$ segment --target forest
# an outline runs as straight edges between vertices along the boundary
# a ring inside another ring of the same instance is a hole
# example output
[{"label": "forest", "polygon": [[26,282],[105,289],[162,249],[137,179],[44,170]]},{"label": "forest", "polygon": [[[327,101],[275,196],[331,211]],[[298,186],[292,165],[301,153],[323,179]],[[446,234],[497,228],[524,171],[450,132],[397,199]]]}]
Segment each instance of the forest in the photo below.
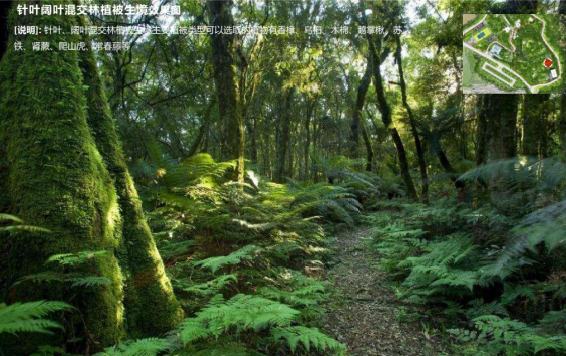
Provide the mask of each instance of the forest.
[{"label": "forest", "polygon": [[0,0],[0,301],[0,356],[146,355],[211,356],[305,355],[382,356],[499,355],[566,355],[566,94],[505,94],[463,95],[463,14],[560,14],[560,43],[566,46],[566,0],[205,0]]}]

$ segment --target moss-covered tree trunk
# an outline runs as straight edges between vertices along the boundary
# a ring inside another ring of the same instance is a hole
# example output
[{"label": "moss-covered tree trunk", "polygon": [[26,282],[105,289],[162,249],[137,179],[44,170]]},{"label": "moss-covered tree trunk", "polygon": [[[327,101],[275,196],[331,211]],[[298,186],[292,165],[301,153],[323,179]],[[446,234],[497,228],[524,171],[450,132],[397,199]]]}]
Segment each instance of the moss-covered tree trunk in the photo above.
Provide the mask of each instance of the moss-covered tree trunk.
[{"label": "moss-covered tree trunk", "polygon": [[[237,160],[236,179],[243,182],[244,172],[244,157],[245,141],[244,124],[238,100],[238,89],[234,56],[234,35],[228,34],[215,33],[211,35],[212,57],[214,72],[214,79],[218,98],[219,118],[221,129],[221,148],[222,158],[226,160]],[[223,1],[207,0],[210,24],[216,28],[233,26],[233,20],[231,12],[232,0]]]},{"label": "moss-covered tree trunk", "polygon": [[[123,278],[115,252],[120,247],[122,223],[116,193],[112,181],[97,149],[86,120],[84,90],[76,51],[58,51],[59,42],[80,42],[80,37],[69,34],[71,25],[77,25],[74,18],[66,16],[20,16],[13,10],[10,15],[10,28],[16,25],[37,26],[62,26],[62,34],[41,34],[34,36],[11,36],[7,51],[0,64],[0,136],[5,148],[7,168],[5,175],[9,203],[8,210],[31,224],[51,229],[52,233],[11,235],[3,238],[2,245],[8,247],[0,258],[5,261],[7,268],[0,272],[4,285],[9,287],[4,299],[8,302],[43,299],[67,299],[72,293],[74,305],[79,309],[66,322],[67,332],[81,339],[79,348],[90,349],[113,344],[124,335]],[[111,284],[81,289],[58,288],[30,283],[12,284],[22,277],[46,270],[44,262],[50,255],[88,250],[92,251],[107,250],[107,254],[94,260],[88,269],[78,268],[74,272],[108,278]],[[51,51],[32,51],[32,42],[50,42]],[[61,1],[42,1],[37,4],[62,5]],[[24,50],[14,50],[20,42]]]},{"label": "moss-covered tree trunk", "polygon": [[[121,267],[126,275],[125,284],[125,295],[126,317],[128,321],[128,332],[130,336],[157,335],[173,328],[183,315],[172,289],[171,283],[165,273],[164,265],[143,212],[142,207],[132,180],[129,174],[116,130],[104,92],[94,55],[92,51],[89,38],[83,37],[88,49],[79,53],[79,63],[83,76],[83,84],[88,87],[86,91],[87,103],[87,121],[98,149],[113,181],[118,197],[118,201],[123,221],[122,233],[125,255],[119,256]],[[78,23],[85,25],[81,17]]]},{"label": "moss-covered tree trunk", "polygon": [[[37,341],[61,346],[70,338],[77,340],[65,346],[68,350],[88,353],[116,343],[125,337],[160,333],[172,327],[182,316],[164,271],[164,267],[142,212],[140,202],[126,168],[113,123],[106,103],[92,52],[58,51],[59,42],[80,42],[85,40],[70,34],[70,27],[78,24],[77,19],[70,16],[22,16],[12,11],[9,25],[44,26],[61,26],[62,32],[35,36],[11,36],[8,50],[0,64],[0,137],[6,164],[0,170],[6,192],[2,209],[21,217],[28,223],[50,229],[50,233],[1,236],[0,276],[1,298],[6,302],[46,299],[69,301],[78,309],[64,317],[65,334]],[[22,277],[46,271],[45,259],[55,254],[106,250],[100,257],[93,253],[87,265],[66,269],[82,275],[107,278],[110,283],[92,287],[73,288],[67,285],[41,285],[25,282],[14,285]],[[51,51],[32,51],[32,42],[50,42]],[[27,339],[25,344],[14,339],[14,347],[34,348],[36,340]],[[64,5],[72,1],[43,0],[38,5]],[[20,42],[25,50],[15,50],[16,42]],[[21,354],[32,349],[20,350]]]}]

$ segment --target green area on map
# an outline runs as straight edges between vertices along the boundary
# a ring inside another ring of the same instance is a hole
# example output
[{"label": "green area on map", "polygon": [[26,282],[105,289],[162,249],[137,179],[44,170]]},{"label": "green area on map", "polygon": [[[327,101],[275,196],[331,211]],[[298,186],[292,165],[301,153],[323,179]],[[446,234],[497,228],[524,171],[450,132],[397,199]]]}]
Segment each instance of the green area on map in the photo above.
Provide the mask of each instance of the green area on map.
[{"label": "green area on map", "polygon": [[[560,45],[561,31],[559,24],[559,15],[481,14],[471,15],[464,15],[464,67],[463,80],[464,90],[472,88],[474,93],[481,93],[482,88],[489,86],[507,92],[545,93],[562,92],[564,86],[563,69],[565,56],[563,46]],[[548,68],[544,63],[546,59],[552,60],[552,65]]]}]

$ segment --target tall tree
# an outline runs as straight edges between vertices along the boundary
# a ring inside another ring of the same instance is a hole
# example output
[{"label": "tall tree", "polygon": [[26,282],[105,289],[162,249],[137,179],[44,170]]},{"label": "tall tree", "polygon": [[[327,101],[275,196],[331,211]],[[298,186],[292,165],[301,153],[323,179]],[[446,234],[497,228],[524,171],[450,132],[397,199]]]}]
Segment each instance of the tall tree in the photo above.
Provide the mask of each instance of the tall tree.
[{"label": "tall tree", "polygon": [[376,89],[377,102],[383,123],[387,129],[391,136],[397,151],[399,165],[403,182],[407,191],[408,196],[412,199],[417,199],[417,195],[409,170],[409,166],[404,147],[400,136],[392,121],[391,110],[385,96],[381,71],[381,57],[389,53],[387,48],[382,53],[382,37],[376,37],[374,45],[374,39],[369,35],[367,35],[369,46],[370,55],[372,59],[374,79],[374,85]]},{"label": "tall tree", "polygon": [[477,139],[476,158],[476,163],[478,166],[487,163],[487,143],[489,134],[488,131],[487,118],[487,114],[489,99],[489,95],[480,95],[477,99],[477,107],[479,108],[476,134]]},{"label": "tall tree", "polygon": [[[83,82],[88,88],[85,94],[87,99],[87,122],[99,152],[114,184],[122,219],[122,236],[125,255],[119,257],[121,269],[125,276],[125,305],[128,334],[132,336],[158,335],[172,329],[182,319],[183,313],[176,299],[169,279],[166,275],[164,265],[143,212],[134,184],[129,174],[111,113],[107,102],[95,59],[88,36],[83,36],[83,40],[87,45],[88,50],[79,52],[79,63],[83,78]],[[86,25],[80,16],[77,22],[82,26]]]},{"label": "tall tree", "polygon": [[[30,242],[29,236],[15,235],[1,243],[10,247],[0,259],[5,264],[1,270],[2,285],[11,289],[4,291],[4,300],[9,302],[16,298],[21,301],[53,298],[64,299],[66,291],[43,288],[25,283],[10,288],[19,278],[43,271],[43,261],[54,254],[104,250],[110,252],[95,260],[89,273],[109,279],[110,285],[79,293],[75,300],[81,315],[69,321],[74,331],[88,343],[112,344],[124,334],[122,294],[123,279],[116,254],[112,252],[120,247],[120,217],[116,194],[111,178],[102,161],[87,123],[81,73],[78,64],[78,53],[73,51],[34,52],[30,50],[32,41],[44,41],[55,47],[61,42],[80,42],[79,36],[67,34],[42,34],[37,36],[12,37],[7,51],[0,66],[0,83],[2,95],[0,106],[0,135],[6,147],[9,211],[34,224],[50,229],[53,233],[37,236]],[[70,16],[18,16],[12,12],[10,24],[41,27],[59,25],[68,28],[77,22]],[[29,51],[18,51],[13,48],[17,40]],[[24,104],[21,98],[29,98]],[[85,269],[74,272],[86,273]],[[56,3],[44,0],[45,4]],[[79,323],[79,318],[84,320],[84,324]]]},{"label": "tall tree", "polygon": [[489,133],[487,144],[487,157],[488,161],[511,158],[516,156],[517,152],[517,131],[518,95],[496,94],[491,94],[486,97],[486,112],[488,133]]},{"label": "tall tree", "polygon": [[560,105],[559,124],[558,122],[559,130],[559,135],[560,135],[559,139],[561,150],[561,154],[563,155],[563,159],[566,160],[566,95],[561,95],[560,100]]},{"label": "tall tree", "polygon": [[[129,333],[135,337],[162,332],[178,322],[182,315],[145,220],[132,183],[126,169],[91,51],[80,53],[73,51],[31,51],[32,41],[48,42],[53,49],[61,42],[80,42],[82,38],[67,31],[35,36],[11,36],[8,49],[0,64],[0,141],[5,143],[6,169],[2,172],[7,193],[3,209],[50,231],[31,236],[20,233],[1,237],[0,275],[1,299],[6,302],[46,299],[66,300],[76,306],[76,311],[65,315],[66,338],[77,340],[70,348],[91,352],[115,343]],[[62,270],[54,266],[52,272],[68,272],[87,277],[103,277],[104,285],[79,289],[65,285],[45,287],[26,282],[13,284],[23,277],[45,271],[44,261],[51,255],[87,251],[87,263],[69,266]],[[18,15],[13,11],[10,18],[10,26],[60,26],[66,29],[79,23],[71,16],[42,16]],[[13,348],[34,347],[35,341],[30,339],[24,346],[14,340]],[[63,5],[72,3],[46,0],[42,4]],[[36,343],[59,342],[57,336]],[[27,51],[15,49],[16,42],[20,42]],[[85,85],[89,86],[89,101],[85,97]]]},{"label": "tall tree", "polygon": [[[235,35],[215,32],[211,36],[214,77],[218,99],[219,119],[221,126],[221,138],[220,142],[222,158],[226,160],[237,160],[236,177],[237,181],[243,181],[244,173],[244,161],[245,135],[244,124],[238,100],[238,82],[236,76],[236,64],[234,56]],[[209,0],[207,2],[209,12],[210,24],[216,28],[226,28],[234,25],[231,11],[233,2],[229,0],[225,1]]]},{"label": "tall tree", "polygon": [[546,157],[548,154],[548,125],[547,121],[548,111],[548,106],[547,104],[550,98],[550,94],[540,94],[538,95],[525,95],[524,98],[522,111],[523,129],[522,152],[523,155],[538,157]]},{"label": "tall tree", "polygon": [[287,155],[291,155],[289,147],[290,140],[291,118],[291,114],[292,102],[295,90],[294,86],[290,87],[283,93],[284,97],[284,103],[279,106],[277,131],[275,167],[273,175],[273,180],[281,184],[286,173],[285,171],[286,159]]},{"label": "tall tree", "polygon": [[350,128],[351,129],[350,138],[350,158],[358,158],[359,152],[359,135],[361,124],[362,112],[364,107],[366,95],[371,82],[372,68],[371,57],[368,57],[365,72],[357,87],[356,101],[353,108],[352,120]]},{"label": "tall tree", "polygon": [[370,137],[368,132],[363,122],[361,122],[362,135],[364,142],[366,150],[366,171],[368,172],[372,172],[373,168],[373,164],[374,152]]},{"label": "tall tree", "polygon": [[395,35],[396,45],[396,49],[395,56],[398,68],[399,76],[399,82],[401,89],[401,96],[403,105],[408,115],[409,124],[411,128],[411,132],[414,140],[421,178],[421,192],[423,201],[428,202],[428,191],[429,184],[426,163],[415,120],[412,110],[407,100],[407,95],[406,84],[403,73],[402,58],[401,53],[402,49],[400,35]]}]

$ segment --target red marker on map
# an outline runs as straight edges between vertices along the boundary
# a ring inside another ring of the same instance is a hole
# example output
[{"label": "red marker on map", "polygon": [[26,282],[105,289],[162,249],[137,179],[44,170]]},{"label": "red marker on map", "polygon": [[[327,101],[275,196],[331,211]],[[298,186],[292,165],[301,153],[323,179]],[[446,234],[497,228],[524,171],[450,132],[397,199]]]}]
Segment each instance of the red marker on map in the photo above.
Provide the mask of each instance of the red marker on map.
[{"label": "red marker on map", "polygon": [[547,67],[551,67],[552,65],[552,60],[548,59],[547,58],[544,62],[544,65]]}]

